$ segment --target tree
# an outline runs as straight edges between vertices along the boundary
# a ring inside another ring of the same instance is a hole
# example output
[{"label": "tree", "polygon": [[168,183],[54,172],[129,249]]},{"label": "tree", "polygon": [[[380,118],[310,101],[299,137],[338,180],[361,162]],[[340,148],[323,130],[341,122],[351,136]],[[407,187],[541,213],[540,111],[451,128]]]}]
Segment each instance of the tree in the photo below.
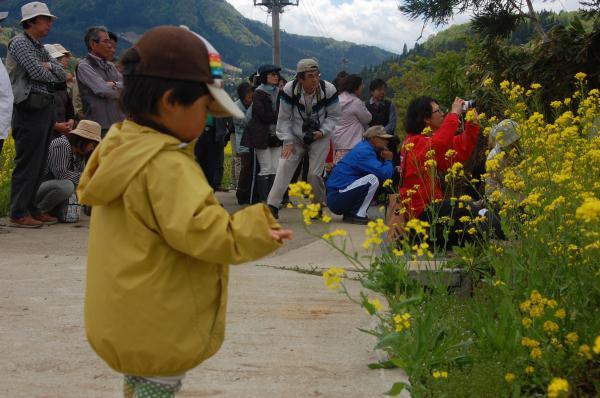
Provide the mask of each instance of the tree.
[{"label": "tree", "polygon": [[406,56],[408,53],[407,45],[405,42],[403,48],[402,56]]},{"label": "tree", "polygon": [[546,34],[533,7],[532,0],[519,1],[515,0],[504,0],[500,1],[490,0],[405,0],[399,7],[400,11],[412,19],[422,18],[425,24],[431,22],[438,26],[448,23],[455,14],[470,12],[474,13],[473,21],[476,28],[483,33],[495,36],[507,36],[522,20],[530,20],[537,32],[545,40]]}]

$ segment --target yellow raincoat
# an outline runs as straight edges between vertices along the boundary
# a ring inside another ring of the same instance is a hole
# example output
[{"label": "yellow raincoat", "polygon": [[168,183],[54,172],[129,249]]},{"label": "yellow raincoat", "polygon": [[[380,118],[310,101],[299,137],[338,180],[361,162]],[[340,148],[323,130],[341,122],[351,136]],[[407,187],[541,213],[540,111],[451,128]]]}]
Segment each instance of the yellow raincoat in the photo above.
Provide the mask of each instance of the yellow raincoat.
[{"label": "yellow raincoat", "polygon": [[88,340],[95,351],[113,369],[126,374],[142,376],[175,375],[193,368],[216,352],[223,342],[227,299],[228,265],[261,258],[281,245],[271,239],[269,228],[279,228],[266,205],[254,205],[231,215],[218,203],[203,173],[193,158],[193,144],[186,144],[173,137],[129,121],[114,126],[92,155],[81,178],[78,193],[81,202],[93,206],[88,247],[87,285],[85,299],[85,323]]}]

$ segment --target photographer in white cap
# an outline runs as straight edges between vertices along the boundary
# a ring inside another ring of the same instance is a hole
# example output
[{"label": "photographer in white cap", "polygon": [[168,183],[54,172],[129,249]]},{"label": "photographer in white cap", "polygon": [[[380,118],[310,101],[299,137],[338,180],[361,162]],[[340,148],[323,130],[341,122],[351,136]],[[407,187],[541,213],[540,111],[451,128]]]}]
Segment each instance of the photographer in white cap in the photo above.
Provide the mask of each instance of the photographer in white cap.
[{"label": "photographer in white cap", "polygon": [[281,93],[281,99],[276,130],[277,137],[283,141],[283,147],[274,182],[268,197],[267,202],[274,216],[278,218],[278,210],[288,186],[299,163],[307,152],[309,156],[309,167],[307,179],[311,186],[317,203],[325,204],[325,189],[324,182],[322,177],[326,159],[330,146],[330,137],[336,125],[337,120],[341,112],[336,88],[331,83],[320,80],[320,73],[317,61],[310,59],[303,59],[298,62],[296,79],[287,83]]},{"label": "photographer in white cap", "polygon": [[16,162],[12,177],[11,194],[10,225],[16,227],[35,228],[43,225],[56,223],[57,219],[39,210],[35,204],[35,196],[41,181],[46,162],[49,143],[54,126],[54,92],[66,86],[66,75],[63,68],[44,48],[40,40],[48,35],[56,18],[44,3],[33,2],[25,4],[21,9],[22,13],[21,25],[25,31],[11,39],[8,45],[8,53],[6,63],[14,94],[14,112],[12,128],[16,151]]},{"label": "photographer in white cap", "polygon": [[[0,59],[0,153],[1,153],[4,141],[8,136],[11,124],[13,103],[13,95],[9,77],[2,61]],[[0,12],[0,21],[3,21],[8,16],[8,12]]]}]

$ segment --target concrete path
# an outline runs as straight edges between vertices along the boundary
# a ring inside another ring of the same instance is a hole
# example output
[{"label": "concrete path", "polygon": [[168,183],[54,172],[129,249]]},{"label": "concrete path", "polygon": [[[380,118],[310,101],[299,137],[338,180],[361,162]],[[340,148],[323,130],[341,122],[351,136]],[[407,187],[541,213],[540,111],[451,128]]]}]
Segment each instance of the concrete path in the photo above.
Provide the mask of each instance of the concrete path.
[{"label": "concrete path", "polygon": [[[380,397],[394,382],[407,379],[401,370],[369,370],[366,364],[379,360],[381,355],[371,350],[376,340],[356,329],[372,327],[370,317],[360,308],[340,294],[327,290],[321,277],[282,269],[306,265],[317,268],[343,265],[343,257],[338,257],[324,244],[303,231],[299,215],[293,210],[282,210],[281,223],[296,230],[296,239],[269,257],[248,265],[232,267],[226,343],[217,354],[189,373],[179,397],[327,397]],[[0,301],[0,397],[23,397],[120,397],[121,378],[104,364],[91,350],[86,342],[82,319],[88,220],[75,225],[61,224],[37,230],[7,229],[0,226]],[[232,194],[218,194],[229,211],[237,210]],[[362,228],[344,226],[355,238],[359,246],[362,241]],[[358,283],[350,282],[351,291],[358,292]],[[323,234],[327,227],[317,226],[316,231]],[[336,228],[335,222],[328,228]]]}]

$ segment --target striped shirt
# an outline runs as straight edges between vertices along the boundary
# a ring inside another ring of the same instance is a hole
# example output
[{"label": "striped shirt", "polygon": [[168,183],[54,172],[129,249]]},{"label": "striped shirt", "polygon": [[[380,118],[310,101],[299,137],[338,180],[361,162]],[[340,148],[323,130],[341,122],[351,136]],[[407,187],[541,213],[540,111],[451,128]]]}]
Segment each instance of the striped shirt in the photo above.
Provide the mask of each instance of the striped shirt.
[{"label": "striped shirt", "polygon": [[[46,82],[64,82],[66,79],[66,74],[63,68],[57,61],[53,59],[45,49],[40,41],[33,38],[25,32],[21,35],[17,35],[9,44],[8,51],[16,61],[27,73],[31,81],[33,91],[50,94]],[[47,62],[51,64],[51,70],[44,68],[42,64]]]},{"label": "striped shirt", "polygon": [[74,155],[69,141],[63,134],[52,140],[49,147],[48,160],[44,176],[45,181],[54,179],[59,180],[69,180],[73,182],[73,184],[78,185],[80,177],[85,167],[85,160],[78,156]]}]

